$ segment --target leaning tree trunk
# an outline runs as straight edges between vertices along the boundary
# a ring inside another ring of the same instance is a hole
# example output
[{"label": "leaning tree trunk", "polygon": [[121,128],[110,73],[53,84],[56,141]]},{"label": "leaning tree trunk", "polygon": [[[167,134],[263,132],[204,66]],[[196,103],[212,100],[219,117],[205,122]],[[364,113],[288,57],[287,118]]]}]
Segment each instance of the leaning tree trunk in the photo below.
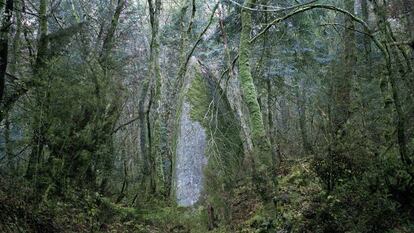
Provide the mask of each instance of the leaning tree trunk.
[{"label": "leaning tree trunk", "polygon": [[[106,33],[106,35],[103,39],[103,43],[100,52],[98,60],[105,74],[105,76],[112,67],[110,67],[111,61],[111,53],[114,47],[115,38],[115,34],[118,28],[120,17],[126,3],[126,0],[118,0],[116,7],[111,19],[111,23]],[[95,97],[98,104],[96,110],[95,114],[94,127],[98,129],[100,127],[99,125],[102,120],[102,115],[105,115],[106,110],[102,107],[106,105],[103,103],[104,99],[101,92],[99,80],[94,76],[95,93]],[[103,178],[99,186],[100,193],[106,192],[109,181],[110,168],[105,166]],[[96,177],[96,171],[92,165],[92,159],[89,163],[88,171],[90,171],[88,179],[88,182],[94,186]],[[104,137],[104,132],[98,131],[100,133],[95,133],[94,138],[95,148],[99,148],[98,142],[100,138]],[[114,106],[112,103],[110,106]],[[78,21],[78,17],[76,17]]]},{"label": "leaning tree trunk", "polygon": [[111,24],[104,39],[99,59],[101,64],[103,65],[103,68],[107,68],[109,60],[108,59],[114,45],[115,33],[117,29],[119,21],[119,19],[126,2],[125,0],[118,0],[118,2],[114,13],[111,20]]},{"label": "leaning tree trunk", "polygon": [[[396,125],[397,139],[400,157],[403,163],[410,166],[412,163],[411,159],[408,153],[407,144],[407,136],[405,126],[405,121],[406,121],[401,99],[398,89],[398,84],[397,80],[404,77],[407,73],[400,59],[400,55],[406,58],[405,51],[398,46],[388,46],[396,41],[391,28],[387,19],[386,10],[385,12],[384,7],[375,2],[374,9],[379,19],[378,24],[379,28],[386,38],[385,45],[387,49],[383,48],[383,53],[386,60],[386,70],[387,68],[386,80],[382,84],[382,92],[390,91],[393,104],[394,104],[396,116]],[[409,60],[406,60],[408,69],[412,68]],[[389,85],[390,90],[385,89]],[[390,105],[386,104],[386,108]]]}]

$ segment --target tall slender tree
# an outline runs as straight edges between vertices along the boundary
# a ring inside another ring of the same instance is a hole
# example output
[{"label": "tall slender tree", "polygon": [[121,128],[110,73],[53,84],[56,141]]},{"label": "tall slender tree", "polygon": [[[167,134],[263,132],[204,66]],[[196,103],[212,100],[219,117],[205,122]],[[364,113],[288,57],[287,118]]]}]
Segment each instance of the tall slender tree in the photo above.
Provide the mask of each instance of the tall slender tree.
[{"label": "tall slender tree", "polygon": [[[244,100],[249,110],[250,118],[250,123],[252,132],[253,144],[255,150],[260,148],[266,150],[268,149],[268,141],[266,138],[266,133],[260,106],[258,100],[258,96],[251,72],[250,58],[251,50],[250,37],[252,29],[252,15],[250,10],[243,9],[241,14],[242,28],[240,39],[239,54],[239,77],[243,94]],[[244,4],[244,8],[251,8],[255,2],[254,0],[246,0]],[[252,154],[247,159],[250,165],[254,167],[255,159]]]},{"label": "tall slender tree", "polygon": [[[41,113],[37,116],[35,116],[35,123],[33,127],[32,138],[32,148],[30,156],[26,173],[26,178],[31,179],[36,175],[38,170],[38,166],[42,158],[41,157],[43,153],[46,132],[46,127],[45,122],[41,119],[44,115],[44,108],[42,94],[37,92],[36,94],[36,102],[40,108]],[[48,19],[47,14],[48,4],[48,0],[41,0],[39,7],[39,26],[38,30],[39,32],[38,47],[37,52],[36,61],[33,68],[34,72],[35,79],[41,79],[42,70],[46,63],[47,53],[47,47]],[[40,82],[43,80],[38,80],[36,81]]]},{"label": "tall slender tree", "polygon": [[3,100],[4,96],[6,80],[6,74],[8,63],[8,59],[9,39],[9,35],[11,24],[12,15],[13,9],[13,5],[14,1],[12,0],[7,0],[6,3],[3,16],[2,23],[0,30],[0,104],[3,104]]}]

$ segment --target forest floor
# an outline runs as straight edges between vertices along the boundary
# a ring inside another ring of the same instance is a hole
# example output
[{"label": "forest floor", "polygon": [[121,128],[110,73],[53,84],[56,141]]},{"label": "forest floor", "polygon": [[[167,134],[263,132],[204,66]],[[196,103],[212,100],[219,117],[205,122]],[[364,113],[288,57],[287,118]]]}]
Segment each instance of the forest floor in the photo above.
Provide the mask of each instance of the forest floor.
[{"label": "forest floor", "polygon": [[[360,232],[358,231],[341,231],[342,225],[336,225],[335,220],[331,215],[327,215],[325,211],[335,212],[334,206],[340,201],[339,197],[328,196],[326,201],[319,200],[324,194],[320,185],[309,167],[309,163],[303,160],[290,162],[284,165],[280,172],[277,196],[271,203],[261,203],[259,199],[247,200],[242,194],[234,197],[233,214],[232,219],[228,222],[217,222],[217,227],[211,231],[208,231],[208,220],[206,208],[202,206],[191,208],[182,208],[157,200],[147,201],[136,208],[130,208],[113,202],[108,198],[102,197],[95,193],[84,190],[67,192],[64,197],[56,197],[40,200],[40,204],[36,204],[29,198],[32,191],[23,183],[9,183],[6,178],[0,179],[0,232],[10,233],[19,232],[49,233],[60,232],[121,232],[154,233],[203,233],[207,232],[218,233],[231,233],[235,232],[248,233],[321,232]],[[414,227],[409,220],[405,221],[404,217],[400,216],[401,221],[382,226],[393,230],[377,232],[388,232],[403,233],[414,232]],[[319,228],[324,225],[337,227],[337,229]],[[345,222],[338,218],[344,224],[355,224]],[[241,191],[246,187],[240,187]]]}]

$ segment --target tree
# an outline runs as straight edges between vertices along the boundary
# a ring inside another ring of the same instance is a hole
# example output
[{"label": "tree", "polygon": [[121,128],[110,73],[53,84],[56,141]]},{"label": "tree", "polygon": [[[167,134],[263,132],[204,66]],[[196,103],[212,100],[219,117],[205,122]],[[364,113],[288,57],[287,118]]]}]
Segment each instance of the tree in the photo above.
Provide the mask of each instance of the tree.
[{"label": "tree", "polygon": [[[161,8],[161,1],[157,0],[156,1],[148,0],[150,20],[151,30],[150,57],[149,60],[149,71],[147,79],[141,95],[140,110],[140,146],[144,161],[143,174],[144,172],[143,184],[144,188],[148,194],[155,194],[157,190],[156,183],[157,176],[156,169],[156,153],[152,151],[153,149],[153,137],[152,128],[153,130],[152,122],[150,118],[150,113],[153,107],[160,94],[159,92],[161,83],[161,74],[159,60],[160,53],[159,34],[159,20]],[[161,136],[161,140],[165,140],[165,137]],[[161,155],[166,157],[168,160],[168,155]],[[165,120],[163,117],[161,120]],[[164,122],[160,123],[164,125]]]},{"label": "tree", "polygon": [[9,60],[8,60],[9,38],[9,34],[11,23],[13,8],[13,0],[7,0],[5,6],[4,14],[0,31],[0,104],[3,104],[3,100],[4,96],[6,80],[6,73]]},{"label": "tree", "polygon": [[[35,117],[36,122],[33,129],[32,142],[32,148],[26,173],[26,178],[31,179],[37,175],[38,169],[38,165],[42,159],[43,150],[45,143],[45,131],[47,130],[46,125],[42,121],[41,116]],[[36,60],[35,64],[33,68],[34,72],[35,79],[42,79],[42,69],[46,63],[47,51],[47,37],[48,29],[47,14],[47,10],[48,0],[41,0],[39,8],[39,26],[38,30],[40,36],[38,42],[38,46]],[[36,101],[39,106],[41,106],[43,100],[37,96]]]},{"label": "tree", "polygon": [[250,10],[244,9],[252,7],[255,2],[254,0],[247,0],[243,3],[244,8],[241,13],[242,28],[240,37],[239,56],[239,72],[240,85],[243,92],[243,99],[248,108],[250,121],[249,122],[252,135],[253,151],[245,156],[245,164],[248,170],[248,174],[252,175],[254,184],[260,189],[265,188],[269,184],[268,180],[272,178],[271,174],[268,170],[271,164],[270,142],[267,136],[259,103],[256,89],[251,72],[250,61],[250,52],[251,48],[250,41],[250,34],[252,30],[252,15]]}]

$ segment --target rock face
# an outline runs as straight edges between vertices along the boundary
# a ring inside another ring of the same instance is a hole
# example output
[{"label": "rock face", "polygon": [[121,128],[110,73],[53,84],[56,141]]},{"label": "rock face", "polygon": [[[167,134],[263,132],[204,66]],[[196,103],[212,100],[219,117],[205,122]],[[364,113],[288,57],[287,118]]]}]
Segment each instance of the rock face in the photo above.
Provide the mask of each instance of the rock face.
[{"label": "rock face", "polygon": [[[196,58],[192,58],[189,63],[189,68],[185,80],[185,85],[180,110],[181,115],[178,119],[177,145],[175,153],[175,194],[178,205],[186,207],[195,205],[201,199],[201,195],[214,195],[220,185],[215,182],[224,178],[230,180],[237,176],[240,170],[238,166],[243,149],[243,143],[240,137],[240,132],[239,121],[236,119],[232,110],[232,105],[226,98],[234,99],[234,96],[227,96],[223,88],[220,86],[221,80],[216,79],[213,73],[208,68],[203,66]],[[238,108],[238,104],[234,104],[234,110]],[[223,166],[230,169],[222,170]],[[213,143],[208,143],[211,139]]]},{"label": "rock face", "polygon": [[193,121],[190,116],[191,106],[186,100],[183,104],[180,122],[180,129],[177,146],[176,155],[176,196],[178,205],[186,207],[194,205],[200,198],[203,187],[203,179],[204,181],[203,169],[207,162],[205,152],[207,141],[206,131],[199,122]]},{"label": "rock face", "polygon": [[[179,120],[179,131],[177,137],[177,143],[175,161],[175,189],[176,199],[179,206],[188,207],[192,206],[199,201],[203,190],[204,182],[204,169],[208,161],[206,156],[207,140],[207,131],[202,124],[202,119],[195,114],[200,106],[207,105],[203,101],[199,101],[201,96],[207,96],[206,90],[203,88],[200,89],[200,69],[196,58],[193,57],[189,63],[189,69],[185,79],[184,96],[181,106],[181,112]],[[204,115],[204,108],[201,108],[201,114]]]}]

